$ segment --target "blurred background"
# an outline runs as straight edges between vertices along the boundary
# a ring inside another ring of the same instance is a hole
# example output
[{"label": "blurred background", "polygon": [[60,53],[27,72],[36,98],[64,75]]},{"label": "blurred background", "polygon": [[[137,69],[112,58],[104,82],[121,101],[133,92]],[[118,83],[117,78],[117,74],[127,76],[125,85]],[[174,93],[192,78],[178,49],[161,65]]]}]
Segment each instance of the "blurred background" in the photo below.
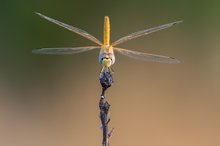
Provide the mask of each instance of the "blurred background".
[{"label": "blurred background", "polygon": [[105,15],[110,16],[111,26],[111,40],[113,41],[132,32],[179,20],[185,20],[181,24],[120,45],[122,48],[174,57],[179,59],[182,63],[173,65],[138,61],[116,54],[116,64],[112,67],[115,71],[114,78],[114,85],[107,92],[107,99],[111,105],[110,113],[112,118],[110,126],[116,128],[111,141],[111,146],[133,146],[137,145],[158,146],[220,146],[220,130],[220,64],[220,27],[220,2],[216,0],[187,0],[183,1],[167,0],[119,0],[115,1],[97,0],[62,0],[52,1],[12,0],[8,1],[2,0],[0,7],[0,107],[0,146],[101,146],[102,132],[100,128],[98,103],[101,90],[98,78],[101,67],[97,59],[99,51],[97,50],[80,54],[61,56],[40,55],[32,54],[32,50],[44,47],[71,47],[93,45],[93,43],[71,32],[44,20],[33,13],[36,11],[66,23],[85,30],[102,40],[103,34],[103,19]]}]

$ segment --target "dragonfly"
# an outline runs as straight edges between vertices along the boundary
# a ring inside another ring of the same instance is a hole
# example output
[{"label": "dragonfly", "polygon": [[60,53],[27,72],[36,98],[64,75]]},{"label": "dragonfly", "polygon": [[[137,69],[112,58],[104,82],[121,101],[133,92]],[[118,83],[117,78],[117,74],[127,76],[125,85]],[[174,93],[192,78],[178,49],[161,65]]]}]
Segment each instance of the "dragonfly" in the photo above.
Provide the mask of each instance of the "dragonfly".
[{"label": "dragonfly", "polygon": [[92,46],[88,46],[68,48],[44,48],[33,50],[32,53],[39,54],[54,54],[56,55],[81,53],[82,52],[90,51],[96,49],[100,49],[99,57],[98,58],[99,62],[102,66],[101,72],[108,71],[113,72],[112,67],[112,66],[115,62],[115,58],[114,51],[131,58],[146,61],[174,64],[180,62],[179,60],[172,57],[165,56],[135,51],[130,50],[116,47],[118,45],[137,38],[147,35],[151,33],[171,27],[182,22],[183,21],[177,21],[170,23],[138,31],[127,35],[121,38],[120,38],[112,43],[110,43],[110,20],[108,16],[104,16],[104,31],[103,42],[99,41],[97,38],[85,31],[79,28],[66,24],[55,19],[49,17],[37,12],[35,12],[36,14],[45,19],[70,31],[75,33],[95,43],[97,45]]}]

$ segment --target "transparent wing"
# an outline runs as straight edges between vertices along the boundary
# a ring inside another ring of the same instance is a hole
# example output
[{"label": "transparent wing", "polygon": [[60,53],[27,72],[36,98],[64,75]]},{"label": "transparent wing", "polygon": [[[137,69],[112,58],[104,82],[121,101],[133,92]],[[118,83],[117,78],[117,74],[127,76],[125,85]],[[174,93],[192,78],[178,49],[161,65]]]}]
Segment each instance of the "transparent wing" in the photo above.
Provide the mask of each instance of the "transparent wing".
[{"label": "transparent wing", "polygon": [[123,55],[128,56],[128,57],[140,60],[147,61],[155,62],[164,63],[168,63],[172,64],[170,63],[176,64],[174,63],[179,63],[179,60],[176,59],[171,57],[164,56],[152,54],[137,52],[138,51],[133,51],[125,49],[119,48],[114,48],[114,50],[115,50]]},{"label": "transparent wing", "polygon": [[60,26],[65,28],[84,37],[97,44],[102,45],[102,43],[96,38],[87,32],[83,30],[69,25],[61,22],[52,18],[46,16],[40,13],[36,12],[35,12],[36,14],[45,19]]},{"label": "transparent wing", "polygon": [[53,55],[72,54],[79,53],[92,50],[97,48],[101,48],[98,46],[87,46],[85,47],[68,48],[45,48],[34,50],[33,49],[32,53],[37,54],[55,54]]},{"label": "transparent wing", "polygon": [[143,30],[129,34],[129,35],[123,37],[112,43],[112,46],[116,46],[117,45],[133,39],[149,34],[160,30],[168,28],[182,22],[183,21],[178,21],[174,22],[162,25],[148,29]]}]

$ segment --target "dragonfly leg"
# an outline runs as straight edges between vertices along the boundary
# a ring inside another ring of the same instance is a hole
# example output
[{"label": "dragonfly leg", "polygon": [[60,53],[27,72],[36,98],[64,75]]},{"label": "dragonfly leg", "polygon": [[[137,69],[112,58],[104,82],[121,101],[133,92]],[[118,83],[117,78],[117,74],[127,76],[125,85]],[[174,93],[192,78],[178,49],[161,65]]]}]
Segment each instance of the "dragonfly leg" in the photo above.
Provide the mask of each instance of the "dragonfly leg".
[{"label": "dragonfly leg", "polygon": [[103,73],[104,72],[106,67],[104,66],[103,66],[100,72],[101,73]]},{"label": "dragonfly leg", "polygon": [[112,73],[114,73],[114,72],[113,68],[109,67],[108,66],[108,70]]},{"label": "dragonfly leg", "polygon": [[110,67],[103,66],[100,72],[100,73],[107,72],[114,73],[114,70]]}]

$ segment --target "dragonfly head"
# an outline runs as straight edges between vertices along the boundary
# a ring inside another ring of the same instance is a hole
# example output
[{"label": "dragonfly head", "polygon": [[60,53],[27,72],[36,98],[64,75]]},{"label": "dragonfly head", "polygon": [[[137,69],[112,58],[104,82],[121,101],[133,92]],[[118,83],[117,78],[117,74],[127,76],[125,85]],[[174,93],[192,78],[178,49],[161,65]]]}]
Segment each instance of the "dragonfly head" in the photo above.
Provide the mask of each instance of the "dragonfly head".
[{"label": "dragonfly head", "polygon": [[101,60],[103,61],[101,62],[104,67],[110,67],[112,64],[112,60],[107,56]]}]

